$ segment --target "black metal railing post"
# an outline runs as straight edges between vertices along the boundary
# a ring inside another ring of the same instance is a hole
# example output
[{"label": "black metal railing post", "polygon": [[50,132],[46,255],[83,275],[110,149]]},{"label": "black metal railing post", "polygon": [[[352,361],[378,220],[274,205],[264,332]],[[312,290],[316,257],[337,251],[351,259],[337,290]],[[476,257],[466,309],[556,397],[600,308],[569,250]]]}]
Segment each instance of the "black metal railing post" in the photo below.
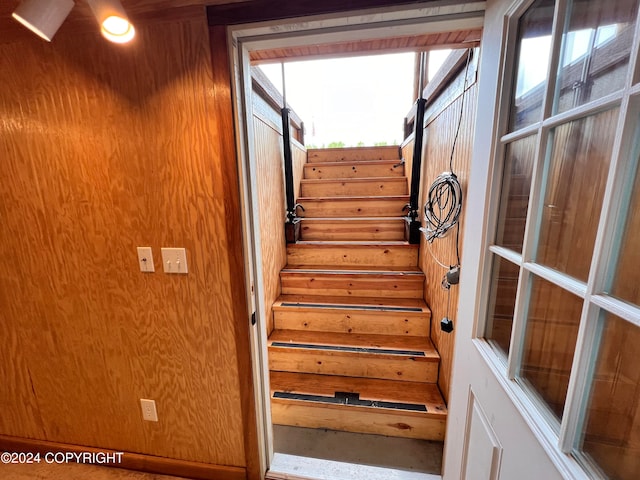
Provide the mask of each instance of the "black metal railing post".
[{"label": "black metal railing post", "polygon": [[293,164],[290,134],[290,110],[284,106],[281,111],[283,130],[283,145],[284,167],[285,182],[286,208],[287,209],[285,227],[285,237],[287,243],[294,243],[299,239],[300,219],[297,215],[297,208],[300,206],[295,204],[295,191],[293,175]]},{"label": "black metal railing post", "polygon": [[411,174],[410,196],[409,202],[405,208],[409,211],[405,219],[405,238],[411,244],[419,244],[421,236],[420,231],[421,224],[419,218],[419,208],[418,204],[419,198],[420,180],[422,157],[424,116],[426,108],[427,100],[423,98],[423,89],[424,75],[426,63],[426,54],[421,52],[420,57],[418,98],[416,104],[416,113],[414,121],[414,145]]},{"label": "black metal railing post", "polygon": [[286,99],[285,74],[284,63],[282,63],[283,99],[283,107],[281,111],[283,134],[283,150],[284,164],[286,207],[285,238],[287,243],[296,243],[300,236],[300,219],[297,215],[297,208],[305,209],[300,205],[295,203],[295,189],[293,175],[293,162],[291,144],[290,117],[290,111],[287,106]]}]

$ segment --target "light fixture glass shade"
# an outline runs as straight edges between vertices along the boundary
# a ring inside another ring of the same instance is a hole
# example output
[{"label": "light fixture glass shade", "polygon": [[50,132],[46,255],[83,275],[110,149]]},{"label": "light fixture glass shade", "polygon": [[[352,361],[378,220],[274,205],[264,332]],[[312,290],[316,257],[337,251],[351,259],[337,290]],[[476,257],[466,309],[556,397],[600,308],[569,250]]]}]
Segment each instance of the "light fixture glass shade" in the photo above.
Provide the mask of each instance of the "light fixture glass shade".
[{"label": "light fixture glass shade", "polygon": [[119,0],[87,0],[100,26],[102,35],[107,39],[116,43],[126,43],[132,40],[135,35],[135,30]]},{"label": "light fixture glass shade", "polygon": [[74,0],[24,0],[16,9],[12,14],[13,18],[38,35],[46,40],[50,42],[74,6]]}]

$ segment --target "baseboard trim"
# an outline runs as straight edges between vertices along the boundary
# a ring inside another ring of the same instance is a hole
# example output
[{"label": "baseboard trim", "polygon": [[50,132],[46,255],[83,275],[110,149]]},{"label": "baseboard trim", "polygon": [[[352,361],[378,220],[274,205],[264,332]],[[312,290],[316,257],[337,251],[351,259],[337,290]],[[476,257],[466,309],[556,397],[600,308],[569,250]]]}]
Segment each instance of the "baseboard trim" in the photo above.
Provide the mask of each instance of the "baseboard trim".
[{"label": "baseboard trim", "polygon": [[[223,466],[140,454],[127,452],[123,452],[120,463],[106,463],[101,465],[106,466],[159,474],[171,475],[199,480],[246,480],[246,469],[241,467]],[[118,453],[115,450],[58,443],[10,436],[0,435],[0,452],[31,452],[43,455],[47,452],[70,452],[74,453],[87,452],[94,453],[103,452],[109,454]]]}]

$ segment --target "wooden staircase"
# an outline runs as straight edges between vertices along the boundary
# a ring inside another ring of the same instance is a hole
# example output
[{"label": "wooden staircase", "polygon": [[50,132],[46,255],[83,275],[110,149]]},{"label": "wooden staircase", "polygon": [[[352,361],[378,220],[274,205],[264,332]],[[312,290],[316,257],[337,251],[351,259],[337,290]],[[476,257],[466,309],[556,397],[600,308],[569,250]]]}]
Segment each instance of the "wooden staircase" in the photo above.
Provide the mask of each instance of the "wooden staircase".
[{"label": "wooden staircase", "polygon": [[430,339],[430,312],[423,299],[424,275],[418,267],[418,245],[411,245],[404,241],[403,207],[409,200],[407,180],[397,147],[309,150],[298,201],[305,209],[301,227],[301,241],[287,247],[288,264],[280,273],[282,294],[273,306],[274,324],[268,343],[273,424],[278,424],[443,441],[447,411],[437,385],[439,356]]}]

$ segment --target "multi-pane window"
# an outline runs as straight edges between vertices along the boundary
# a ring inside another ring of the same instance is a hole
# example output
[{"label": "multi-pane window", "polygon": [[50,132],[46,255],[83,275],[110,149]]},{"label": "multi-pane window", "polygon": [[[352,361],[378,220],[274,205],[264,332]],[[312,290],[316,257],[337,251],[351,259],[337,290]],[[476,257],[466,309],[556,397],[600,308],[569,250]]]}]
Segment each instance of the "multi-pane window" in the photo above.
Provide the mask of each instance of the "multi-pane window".
[{"label": "multi-pane window", "polygon": [[640,168],[640,77],[638,11],[639,0],[537,0],[526,4],[511,20],[512,65],[507,67],[503,84],[509,88],[503,100],[509,102],[508,117],[501,120],[503,135],[498,153],[501,174],[494,183],[497,213],[488,255],[491,269],[484,336],[507,365],[504,373],[532,399],[558,436],[558,446],[567,454],[573,455],[595,478],[640,479]]}]

